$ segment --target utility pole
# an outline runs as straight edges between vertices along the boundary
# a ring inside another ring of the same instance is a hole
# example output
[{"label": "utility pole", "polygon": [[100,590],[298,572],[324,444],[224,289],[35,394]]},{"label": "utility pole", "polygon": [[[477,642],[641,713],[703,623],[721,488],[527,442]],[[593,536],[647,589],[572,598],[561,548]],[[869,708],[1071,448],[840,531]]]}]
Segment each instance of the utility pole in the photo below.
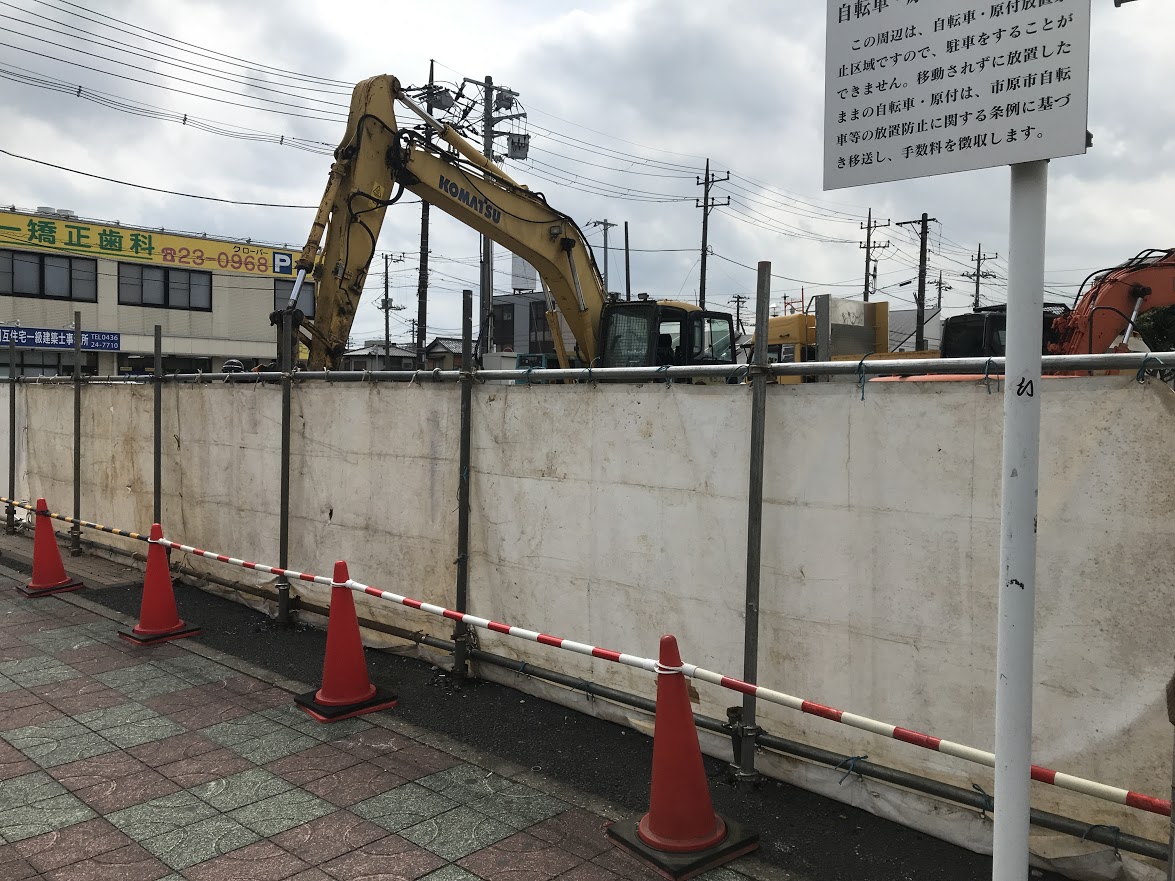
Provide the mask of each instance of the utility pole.
[{"label": "utility pole", "polygon": [[631,301],[631,276],[630,261],[629,238],[629,225],[627,220],[624,223],[625,249],[625,299]]},{"label": "utility pole", "polygon": [[384,296],[378,305],[384,313],[384,323],[385,327],[384,340],[385,345],[382,368],[387,370],[390,356],[390,311],[402,311],[405,306],[394,306],[390,297],[390,262],[401,262],[404,258],[404,254],[394,258],[391,254],[384,253],[384,260],[385,269],[384,278]]},{"label": "utility pole", "polygon": [[736,332],[740,334],[744,333],[741,317],[741,308],[743,304],[749,301],[749,297],[739,294],[731,298],[734,303],[736,308],[736,323],[735,321]]},{"label": "utility pole", "polygon": [[[604,251],[603,272],[603,276],[605,295],[610,292],[608,277],[608,257],[609,253],[608,230],[618,225],[614,223],[610,223],[606,218],[600,221],[590,221],[586,226],[597,226],[602,227],[604,238],[603,247]],[[626,261],[627,259],[627,237],[626,239]]]},{"label": "utility pole", "polygon": [[[493,279],[493,243],[489,237],[483,235],[481,264],[479,318],[479,349],[477,356],[489,350],[491,339]],[[492,106],[494,87],[492,77],[486,76],[484,82],[483,109],[483,153],[486,158],[493,162],[493,130],[494,120]],[[469,364],[463,364],[462,369],[467,370],[471,369]]]},{"label": "utility pole", "polygon": [[703,209],[701,253],[700,262],[700,279],[698,299],[698,307],[705,308],[706,281],[708,246],[708,219],[710,211],[714,207],[726,206],[730,204],[730,196],[725,197],[725,201],[720,202],[710,197],[711,186],[715,183],[729,181],[730,175],[728,171],[722,179],[710,174],[710,162],[707,158],[705,168],[705,179],[697,178],[697,185],[704,187],[703,199],[696,200],[696,207]]},{"label": "utility pole", "polygon": [[[464,82],[483,87],[483,155],[493,163],[494,159],[493,153],[494,137],[509,133],[494,131],[495,124],[511,119],[526,117],[525,113],[496,114],[495,110],[512,108],[519,93],[507,88],[494,85],[492,77],[487,76],[481,81],[465,78]],[[491,338],[493,279],[493,242],[488,236],[482,236],[482,250],[480,280],[479,336],[484,351],[488,350]]]},{"label": "utility pole", "polygon": [[383,369],[387,369],[390,351],[390,299],[389,295],[390,285],[390,255],[385,253],[384,258],[385,271],[384,276],[384,299],[382,305],[384,313],[384,318],[385,332],[384,337],[385,347],[383,355]]},{"label": "utility pole", "polygon": [[980,283],[982,278],[995,278],[994,274],[989,272],[983,272],[982,267],[983,261],[998,258],[998,253],[984,254],[982,248],[982,244],[980,244],[976,254],[972,259],[976,262],[976,269],[974,273],[963,273],[963,277],[968,278],[974,278],[975,282],[975,288],[973,300],[973,310],[978,310],[980,307]]},{"label": "utility pole", "polygon": [[953,290],[952,286],[944,283],[943,277],[943,273],[940,269],[938,280],[936,284],[937,288],[937,295],[936,314],[940,314],[942,309],[942,294],[944,290]]},{"label": "utility pole", "polygon": [[930,222],[937,222],[936,218],[931,218],[924,212],[919,220],[899,222],[898,226],[920,224],[920,250],[918,288],[916,308],[916,351],[922,351],[926,350],[925,329],[925,302],[928,250],[928,226]]},{"label": "utility pole", "polygon": [[[868,303],[871,291],[870,280],[871,261],[873,260],[872,253],[874,249],[883,249],[891,246],[889,241],[873,245],[872,238],[872,231],[876,229],[890,226],[890,220],[884,224],[872,222],[872,213],[870,207],[866,224],[861,224],[861,228],[866,231],[866,241],[859,246],[865,251],[865,271],[863,300]],[[876,264],[874,260],[873,265],[873,285],[872,290],[876,291]]]},{"label": "utility pole", "polygon": [[[428,201],[421,199],[421,210],[420,254],[418,276],[418,311],[413,337],[416,347],[415,359],[418,367],[425,368],[425,358],[427,315],[429,242],[429,218],[430,206]],[[433,102],[435,83],[434,74],[435,62],[430,59],[429,85],[425,101],[426,110],[431,115],[434,108]],[[425,125],[426,144],[432,144],[432,125]]]}]

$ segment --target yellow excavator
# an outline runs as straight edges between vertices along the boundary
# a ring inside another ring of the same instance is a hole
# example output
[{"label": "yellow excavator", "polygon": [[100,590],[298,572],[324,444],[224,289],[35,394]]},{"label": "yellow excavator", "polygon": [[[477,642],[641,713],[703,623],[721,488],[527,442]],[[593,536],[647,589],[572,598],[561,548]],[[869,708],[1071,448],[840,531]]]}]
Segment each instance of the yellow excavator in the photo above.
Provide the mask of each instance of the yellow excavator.
[{"label": "yellow excavator", "polygon": [[[589,244],[573,219],[549,205],[544,196],[515,181],[506,171],[484,156],[452,127],[433,118],[405,93],[395,76],[381,75],[359,82],[353,93],[345,136],[335,154],[326,189],[301,256],[287,311],[294,312],[299,290],[308,275],[315,281],[315,312],[312,322],[295,315],[301,339],[308,347],[307,367],[312,370],[336,368],[345,347],[386,210],[406,189],[523,258],[537,270],[547,299],[547,315],[560,367],[582,365],[608,367],[735,363],[733,323],[730,314],[702,310],[693,304],[644,298],[625,302],[607,294]],[[417,131],[399,126],[394,112],[398,101],[432,128],[444,146],[432,143]],[[575,351],[567,352],[559,319],[561,315],[575,341]]]}]

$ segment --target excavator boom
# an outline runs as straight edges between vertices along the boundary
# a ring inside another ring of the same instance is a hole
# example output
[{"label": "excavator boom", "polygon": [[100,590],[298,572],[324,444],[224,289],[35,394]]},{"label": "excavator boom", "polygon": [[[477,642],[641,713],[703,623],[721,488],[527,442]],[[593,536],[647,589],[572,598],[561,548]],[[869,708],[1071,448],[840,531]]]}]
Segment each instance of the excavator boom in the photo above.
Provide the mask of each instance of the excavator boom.
[{"label": "excavator boom", "polygon": [[1147,251],[1119,266],[1098,274],[1092,286],[1082,295],[1072,311],[1054,322],[1054,332],[1059,334],[1060,342],[1051,347],[1058,354],[1087,354],[1108,352],[1120,335],[1128,340],[1134,329],[1134,323],[1140,313],[1161,307],[1175,305],[1175,249]]},{"label": "excavator boom", "polygon": [[[583,359],[590,364],[598,354],[598,329],[606,299],[601,276],[585,238],[572,218],[550,207],[542,196],[520,186],[450,127],[431,119],[404,95],[397,78],[383,74],[360,82],[354,90],[345,136],[336,151],[325,192],[297,267],[315,278],[315,319],[301,328],[309,346],[309,369],[335,368],[345,347],[387,207],[406,189],[527,260],[536,268],[575,339]],[[456,152],[445,152],[397,123],[394,104],[399,100],[424,117]]]}]

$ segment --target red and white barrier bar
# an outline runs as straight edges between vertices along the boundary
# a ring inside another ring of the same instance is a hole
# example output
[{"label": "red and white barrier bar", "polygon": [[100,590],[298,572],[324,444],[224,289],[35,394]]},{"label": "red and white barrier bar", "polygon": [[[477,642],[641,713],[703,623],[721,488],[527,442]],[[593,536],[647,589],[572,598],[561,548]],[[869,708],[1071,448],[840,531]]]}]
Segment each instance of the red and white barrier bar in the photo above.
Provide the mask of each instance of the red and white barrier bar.
[{"label": "red and white barrier bar", "polygon": [[[803,699],[689,664],[683,664],[680,670],[662,668],[655,659],[619,652],[494,621],[407,597],[351,580],[342,585],[336,585],[331,578],[266,565],[211,552],[162,538],[157,542],[166,547],[247,569],[329,586],[338,586],[472,626],[655,673],[679,672],[688,677],[855,728],[989,767],[996,766],[993,753]],[[1030,771],[1033,780],[1156,814],[1170,816],[1172,802],[1034,765]]]}]

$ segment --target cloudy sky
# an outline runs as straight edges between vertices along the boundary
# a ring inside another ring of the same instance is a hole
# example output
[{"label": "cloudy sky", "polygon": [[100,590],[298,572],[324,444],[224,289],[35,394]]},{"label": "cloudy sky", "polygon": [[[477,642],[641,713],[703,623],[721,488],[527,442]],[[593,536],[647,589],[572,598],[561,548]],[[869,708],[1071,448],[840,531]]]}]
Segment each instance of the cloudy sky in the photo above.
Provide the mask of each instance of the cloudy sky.
[{"label": "cloudy sky", "polygon": [[[974,284],[963,276],[978,245],[1000,257],[985,264],[984,303],[1006,300],[1009,170],[1002,168],[827,192],[822,187],[825,3],[820,0],[583,0],[555,5],[531,0],[449,0],[445,3],[188,0],[13,0],[0,3],[0,149],[56,165],[156,188],[234,200],[310,206],[318,203],[353,82],[378,73],[393,73],[408,85],[426,83],[431,58],[444,85],[488,76],[518,92],[531,145],[529,161],[506,163],[512,174],[584,225],[596,219],[622,224],[611,230],[610,288],[623,291],[623,222],[630,225],[633,290],[690,300],[697,298],[701,217],[696,180],[707,158],[724,181],[712,194],[731,203],[711,213],[707,302],[713,307],[754,292],[756,261],[771,260],[775,303],[817,293],[859,295],[864,267],[861,224],[869,210],[884,223],[932,215],[930,277],[944,273],[947,313],[968,305]],[[1175,72],[1168,39],[1175,30],[1175,5],[1168,0],[1138,0],[1115,10],[1112,0],[1094,0],[1089,121],[1095,146],[1088,154],[1051,163],[1046,297],[1071,299],[1085,275],[1152,247],[1172,247],[1173,164],[1175,139],[1169,91]],[[0,155],[0,205],[68,207],[84,217],[300,246],[308,232],[313,209],[251,207],[196,200],[110,183]],[[429,336],[457,330],[461,287],[477,287],[478,237],[434,210]],[[413,196],[388,212],[378,248],[393,254],[392,297],[408,308],[393,315],[393,336],[404,340],[415,315],[419,206]],[[919,252],[912,227],[881,229],[880,295],[909,308]],[[382,335],[383,316],[373,305],[383,281],[375,266],[352,334],[357,340]],[[502,293],[510,287],[510,258],[499,247],[494,286]],[[588,237],[602,261],[603,234],[597,225]]]}]

